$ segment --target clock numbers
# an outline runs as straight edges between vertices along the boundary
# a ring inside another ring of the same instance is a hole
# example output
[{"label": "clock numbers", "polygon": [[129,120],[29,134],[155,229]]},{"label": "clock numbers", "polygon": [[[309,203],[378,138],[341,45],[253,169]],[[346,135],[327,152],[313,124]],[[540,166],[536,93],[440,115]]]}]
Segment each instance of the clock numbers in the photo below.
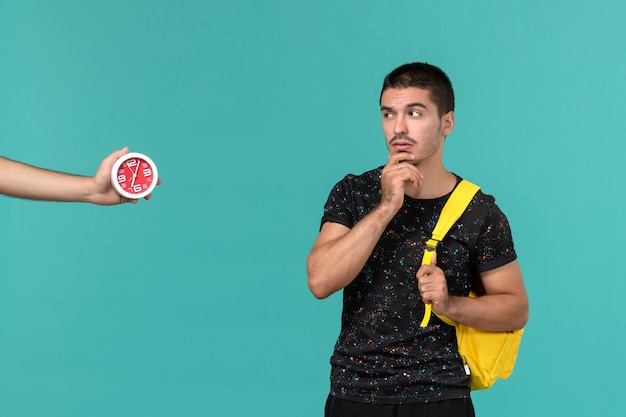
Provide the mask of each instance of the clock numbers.
[{"label": "clock numbers", "polygon": [[119,163],[114,164],[111,174],[111,180],[116,191],[127,198],[139,198],[148,195],[158,183],[158,171],[152,160],[142,154],[136,153],[129,153],[121,158]]},{"label": "clock numbers", "polygon": [[152,171],[149,164],[147,162],[136,159],[130,159],[122,165],[118,171],[117,179],[120,186],[124,189],[134,193],[140,193],[149,187],[146,183],[141,184],[142,175],[146,182],[151,183],[153,178],[145,178],[152,176]]}]

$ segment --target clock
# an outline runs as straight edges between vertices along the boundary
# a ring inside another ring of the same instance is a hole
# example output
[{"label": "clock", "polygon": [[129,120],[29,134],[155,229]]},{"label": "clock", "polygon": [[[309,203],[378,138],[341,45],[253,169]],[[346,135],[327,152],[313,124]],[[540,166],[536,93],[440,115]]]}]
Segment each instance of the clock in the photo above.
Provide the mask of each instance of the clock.
[{"label": "clock", "polygon": [[116,192],[122,196],[127,198],[134,199],[142,198],[150,194],[156,186],[158,181],[158,171],[154,162],[147,156],[143,154],[135,152],[130,152],[117,159],[112,167],[111,176],[112,185]]}]

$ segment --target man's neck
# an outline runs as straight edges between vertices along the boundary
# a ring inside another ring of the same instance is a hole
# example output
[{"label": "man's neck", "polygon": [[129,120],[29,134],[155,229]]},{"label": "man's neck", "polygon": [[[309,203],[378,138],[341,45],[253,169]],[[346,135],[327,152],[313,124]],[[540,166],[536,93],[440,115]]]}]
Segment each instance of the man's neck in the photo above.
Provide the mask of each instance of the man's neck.
[{"label": "man's neck", "polygon": [[441,197],[452,192],[457,182],[456,176],[442,167],[436,172],[432,172],[424,173],[424,179],[422,185],[416,188],[408,181],[405,185],[405,194],[414,199],[432,199]]}]

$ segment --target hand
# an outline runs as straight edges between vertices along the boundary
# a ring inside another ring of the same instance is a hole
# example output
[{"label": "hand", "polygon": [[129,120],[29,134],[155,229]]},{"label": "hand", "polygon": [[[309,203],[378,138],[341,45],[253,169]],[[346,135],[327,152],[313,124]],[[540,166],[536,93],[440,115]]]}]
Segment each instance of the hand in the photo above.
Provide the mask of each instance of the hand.
[{"label": "hand", "polygon": [[404,202],[405,188],[407,183],[417,188],[423,183],[423,176],[416,166],[410,163],[415,157],[412,153],[405,152],[389,155],[388,161],[382,171],[381,186],[382,190],[381,205],[387,205],[393,209],[394,213],[398,211]]},{"label": "hand", "polygon": [[436,266],[436,253],[433,257],[430,265],[422,265],[416,273],[416,277],[418,280],[418,288],[425,304],[431,304],[434,312],[438,314],[445,315],[450,305],[450,298],[448,292],[447,282],[445,276],[444,271]]},{"label": "hand", "polygon": [[[123,149],[115,151],[103,160],[95,175],[91,179],[91,190],[89,194],[89,201],[95,204],[104,205],[113,205],[125,203],[137,203],[138,199],[130,199],[120,196],[114,189],[111,184],[111,170],[116,160],[128,152],[128,147],[124,147]],[[146,201],[151,198],[151,194],[144,197]],[[158,178],[157,186],[161,184],[161,178]],[[138,173],[136,169],[135,174]]]}]

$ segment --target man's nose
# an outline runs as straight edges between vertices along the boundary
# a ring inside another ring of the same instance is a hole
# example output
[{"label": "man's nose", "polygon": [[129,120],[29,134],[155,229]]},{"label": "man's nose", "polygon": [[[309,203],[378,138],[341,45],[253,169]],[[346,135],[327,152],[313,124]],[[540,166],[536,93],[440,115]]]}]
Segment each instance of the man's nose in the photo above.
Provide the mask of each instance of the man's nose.
[{"label": "man's nose", "polygon": [[404,117],[400,116],[398,116],[395,121],[394,128],[394,133],[397,135],[403,135],[407,133],[406,128]]}]

